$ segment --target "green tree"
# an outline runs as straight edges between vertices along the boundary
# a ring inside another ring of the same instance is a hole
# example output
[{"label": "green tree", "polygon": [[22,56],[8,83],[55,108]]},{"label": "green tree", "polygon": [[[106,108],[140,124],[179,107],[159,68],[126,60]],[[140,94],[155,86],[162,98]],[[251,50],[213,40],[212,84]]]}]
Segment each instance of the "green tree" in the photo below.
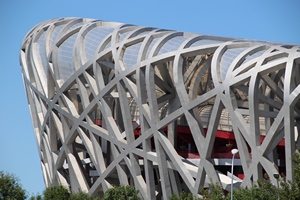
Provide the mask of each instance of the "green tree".
[{"label": "green tree", "polygon": [[126,185],[128,186],[120,186],[108,189],[104,194],[104,196],[102,200],[139,200],[141,199],[139,196],[138,192],[134,187],[130,186]]},{"label": "green tree", "polygon": [[43,199],[42,195],[39,195],[39,194],[35,196],[32,196],[28,199],[31,200],[43,200]]},{"label": "green tree", "polygon": [[100,200],[100,198],[96,197],[89,196],[87,193],[81,192],[79,193],[71,194],[70,200]]},{"label": "green tree", "polygon": [[23,200],[27,198],[26,190],[22,188],[21,184],[19,182],[18,178],[16,178],[13,174],[5,173],[2,171],[0,171],[0,199],[11,200]]},{"label": "green tree", "polygon": [[194,197],[195,196],[191,193],[181,192],[179,196],[178,196],[174,194],[172,196],[170,199],[171,200],[195,200],[198,198]]},{"label": "green tree", "polygon": [[289,181],[285,182],[284,182],[282,178],[280,182],[281,187],[280,194],[280,198],[283,200],[296,200],[300,199],[300,156],[299,149],[295,154],[293,159],[294,165],[293,171],[294,177],[294,182]]},{"label": "green tree", "polygon": [[234,191],[234,199],[237,200],[241,199],[246,200],[250,200],[254,199],[259,200],[277,200],[277,188],[267,179],[263,179],[265,180],[259,181],[253,187],[249,188],[244,188],[242,187]]},{"label": "green tree", "polygon": [[202,194],[203,198],[202,199],[218,200],[223,199],[224,199],[224,192],[222,186],[219,184],[210,184],[209,187],[209,189],[202,189]]},{"label": "green tree", "polygon": [[84,192],[74,193],[74,194],[69,192],[69,191],[66,187],[60,186],[52,186],[54,187],[49,187],[44,190],[43,195],[41,195],[31,196],[29,200],[101,200],[97,197],[93,197]]},{"label": "green tree", "polygon": [[71,195],[68,189],[63,186],[52,186],[54,187],[49,187],[44,190],[43,194],[44,196],[44,200],[69,200]]}]

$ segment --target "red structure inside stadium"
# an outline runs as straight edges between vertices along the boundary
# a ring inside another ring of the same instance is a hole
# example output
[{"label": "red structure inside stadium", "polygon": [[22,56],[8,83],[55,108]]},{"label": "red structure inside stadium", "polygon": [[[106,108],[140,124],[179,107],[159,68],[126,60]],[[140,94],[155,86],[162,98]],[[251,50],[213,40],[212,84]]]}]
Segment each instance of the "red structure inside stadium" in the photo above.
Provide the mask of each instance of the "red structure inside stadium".
[{"label": "red structure inside stadium", "polygon": [[[177,131],[177,141],[176,150],[178,154],[182,157],[186,159],[199,159],[201,158],[198,152],[193,138],[189,126],[178,126],[176,127]],[[213,150],[211,157],[213,159],[231,159],[232,157],[231,150],[238,147],[237,146],[233,132],[229,132],[217,130]],[[285,175],[285,142],[283,138],[279,143],[277,147],[277,152],[279,161],[281,165],[279,170],[281,174]],[[243,180],[244,176],[241,166],[235,166],[235,175]],[[215,168],[226,174],[227,171],[230,171],[230,166],[220,165]],[[135,138],[138,138],[140,134],[140,125],[134,131]],[[95,123],[97,125],[102,126],[102,120],[96,118]],[[266,136],[260,136],[260,142],[261,144]],[[163,132],[167,133],[168,127],[162,129]],[[155,150],[154,140],[152,142],[152,149]],[[239,153],[234,157],[239,160]],[[252,150],[248,147],[249,153]],[[204,129],[206,134],[207,129]]]}]

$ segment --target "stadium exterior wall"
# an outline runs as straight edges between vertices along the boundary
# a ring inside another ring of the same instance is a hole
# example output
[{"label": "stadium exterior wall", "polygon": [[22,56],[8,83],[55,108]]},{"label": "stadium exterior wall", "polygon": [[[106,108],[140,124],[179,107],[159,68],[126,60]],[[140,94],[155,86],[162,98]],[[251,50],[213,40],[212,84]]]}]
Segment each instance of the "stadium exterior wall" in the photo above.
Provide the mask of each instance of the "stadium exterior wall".
[{"label": "stadium exterior wall", "polygon": [[89,19],[75,18],[60,18],[43,22],[32,29],[24,39],[20,53],[21,66],[45,183],[47,187],[59,184],[68,186],[73,192],[86,191],[94,195],[101,195],[109,188],[115,185],[134,185],[144,199],[168,199],[173,193],[177,194],[183,190],[189,191],[196,195],[200,194],[200,188],[211,182],[221,183],[225,190],[229,190],[231,177],[230,173],[226,173],[231,161],[230,149],[235,148],[239,150],[235,164],[237,172],[234,178],[234,186],[251,186],[253,181],[260,179],[265,172],[275,184],[274,174],[285,174],[288,180],[293,180],[293,164],[291,159],[299,144],[300,84],[300,46],[203,35]]}]

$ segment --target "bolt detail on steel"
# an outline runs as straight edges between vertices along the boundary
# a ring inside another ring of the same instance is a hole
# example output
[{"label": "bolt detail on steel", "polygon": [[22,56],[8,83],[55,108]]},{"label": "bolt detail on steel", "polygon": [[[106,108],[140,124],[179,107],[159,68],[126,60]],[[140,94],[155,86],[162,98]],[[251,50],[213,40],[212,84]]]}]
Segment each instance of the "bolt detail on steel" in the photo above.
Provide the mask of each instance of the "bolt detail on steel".
[{"label": "bolt detail on steel", "polygon": [[[102,196],[107,189],[120,185],[130,185],[136,188],[143,199],[167,199],[174,194],[178,194],[182,191],[190,192],[197,196],[201,194],[201,188],[206,188],[212,183],[220,183],[224,190],[230,191],[232,181],[234,189],[240,186],[248,187],[266,175],[276,184],[273,174],[278,174],[293,182],[293,155],[300,146],[299,130],[300,124],[300,45],[276,43],[205,35],[83,18],[57,18],[40,23],[26,34],[20,50],[20,59],[25,88],[43,175],[46,187],[58,185],[64,185],[74,192],[86,191],[91,195]],[[233,166],[231,149],[238,149]],[[234,171],[231,175],[231,166]]]}]

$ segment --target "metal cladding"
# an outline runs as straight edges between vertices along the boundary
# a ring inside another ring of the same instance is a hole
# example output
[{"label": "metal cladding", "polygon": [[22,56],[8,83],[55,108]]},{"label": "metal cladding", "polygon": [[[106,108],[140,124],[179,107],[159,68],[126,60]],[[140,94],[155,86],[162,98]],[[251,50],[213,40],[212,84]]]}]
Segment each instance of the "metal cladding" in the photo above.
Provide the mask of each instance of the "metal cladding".
[{"label": "metal cladding", "polygon": [[[253,181],[261,178],[265,173],[275,182],[274,174],[283,172],[288,180],[293,180],[293,167],[292,158],[300,142],[298,135],[300,124],[300,46],[218,37],[88,19],[74,18],[62,18],[46,21],[36,26],[27,34],[22,45],[20,56],[23,76],[43,173],[46,186],[61,184],[70,187],[72,191],[86,191],[90,194],[101,195],[109,188],[115,185],[134,185],[144,199],[165,199],[184,190],[200,195],[200,187],[206,187],[209,182],[221,183],[224,189],[230,189],[231,174],[222,173],[222,166],[230,169],[231,154],[223,158],[214,157],[216,139],[219,130],[231,134],[234,140],[227,148],[236,148],[240,151],[236,158],[236,166],[240,168],[243,178],[234,177],[235,186],[251,186]],[[190,142],[185,148],[183,144],[188,136]],[[179,133],[182,128],[188,129],[189,133]],[[187,151],[187,156],[182,155],[183,149]]]}]

